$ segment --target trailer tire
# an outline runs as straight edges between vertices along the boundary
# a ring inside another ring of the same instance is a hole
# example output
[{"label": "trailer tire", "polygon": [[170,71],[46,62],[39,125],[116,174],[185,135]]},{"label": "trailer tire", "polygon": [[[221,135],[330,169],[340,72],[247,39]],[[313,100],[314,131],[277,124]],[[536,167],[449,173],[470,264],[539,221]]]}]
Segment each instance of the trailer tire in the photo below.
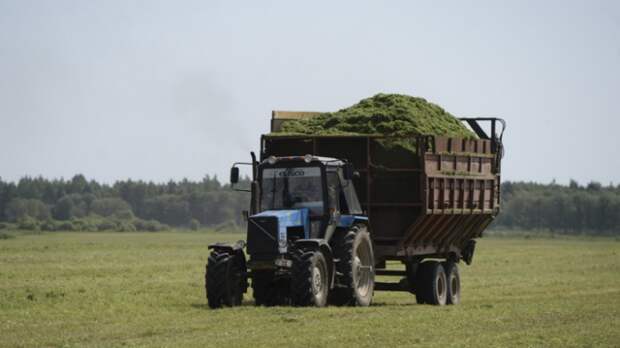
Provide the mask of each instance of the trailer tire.
[{"label": "trailer tire", "polygon": [[330,302],[337,305],[370,306],[374,291],[374,254],[371,240],[366,226],[362,225],[355,225],[346,233],[337,247],[336,254],[339,260],[336,266],[337,270],[341,275],[339,280],[339,284],[344,287],[333,288]]},{"label": "trailer tire", "polygon": [[427,261],[420,264],[419,275],[417,278],[418,283],[416,297],[418,303],[425,303],[435,305],[445,305],[447,298],[447,286],[445,270],[440,262],[436,261]]},{"label": "trailer tire", "polygon": [[277,296],[278,294],[278,290],[274,281],[274,273],[271,271],[253,271],[252,276],[252,284],[253,296],[255,300],[255,304],[258,306],[274,306],[278,304]]},{"label": "trailer tire", "polygon": [[294,250],[292,253],[293,262],[291,280],[291,296],[292,304],[296,306],[311,306],[322,307],[326,305],[329,291],[329,274],[327,262],[322,252],[318,250],[307,251],[301,250]]},{"label": "trailer tire", "polygon": [[461,291],[460,282],[460,277],[457,264],[451,261],[447,261],[443,263],[443,265],[446,275],[447,295],[446,303],[450,305],[456,305],[460,303],[460,289]]},{"label": "trailer tire", "polygon": [[241,304],[244,292],[245,276],[245,271],[240,266],[241,263],[236,260],[236,256],[225,251],[217,250],[213,250],[210,255],[206,266],[205,283],[206,295],[209,307],[214,309],[224,306],[237,306]]}]

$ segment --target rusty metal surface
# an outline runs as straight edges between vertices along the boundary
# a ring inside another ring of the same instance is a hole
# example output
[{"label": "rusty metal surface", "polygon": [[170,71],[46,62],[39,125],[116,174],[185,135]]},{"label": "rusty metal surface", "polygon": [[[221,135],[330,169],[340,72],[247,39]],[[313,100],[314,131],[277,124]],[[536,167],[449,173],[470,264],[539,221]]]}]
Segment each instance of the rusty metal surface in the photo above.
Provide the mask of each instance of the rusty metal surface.
[{"label": "rusty metal surface", "polygon": [[350,160],[361,175],[355,181],[356,190],[364,211],[368,214],[371,225],[371,234],[375,247],[377,263],[387,259],[430,256],[443,257],[453,253],[460,257],[460,251],[470,239],[479,237],[499,211],[500,205],[500,165],[501,157],[494,149],[501,149],[492,139],[466,139],[429,136],[410,138],[416,145],[415,152],[386,150],[379,142],[390,138],[379,136],[348,135],[344,136],[294,136],[264,135],[261,141],[261,160],[271,155],[282,156],[310,154]]}]

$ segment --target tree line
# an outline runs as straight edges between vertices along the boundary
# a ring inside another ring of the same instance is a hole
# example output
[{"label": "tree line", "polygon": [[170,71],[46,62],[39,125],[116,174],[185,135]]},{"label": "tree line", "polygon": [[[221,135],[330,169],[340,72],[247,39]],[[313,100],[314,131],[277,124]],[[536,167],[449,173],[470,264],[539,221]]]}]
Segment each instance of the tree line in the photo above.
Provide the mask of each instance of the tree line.
[{"label": "tree line", "polygon": [[[243,224],[241,211],[249,208],[249,194],[232,190],[229,185],[220,183],[217,177],[206,176],[200,181],[183,180],[160,183],[128,180],[118,181],[110,185],[87,179],[82,175],[76,175],[69,180],[60,179],[50,180],[40,177],[25,177],[16,182],[0,181],[0,228],[12,226],[27,230],[48,230],[127,231],[141,230],[152,231],[164,230],[171,227],[196,229],[203,227],[222,229],[231,229]],[[572,180],[569,185],[531,183],[523,182],[506,182],[501,185],[502,201],[502,211],[494,223],[495,228],[546,231],[563,234],[591,234],[618,235],[620,231],[620,186],[604,186],[594,181],[583,186]],[[247,186],[250,179],[246,178],[240,185]]]},{"label": "tree line", "polygon": [[581,185],[572,179],[568,185],[560,185],[554,182],[547,184],[520,182],[506,182],[501,185],[502,211],[495,222],[495,226],[503,228],[544,231],[561,234],[583,234],[620,235],[620,185],[616,186],[610,185],[604,186],[597,182]]},{"label": "tree line", "polygon": [[40,177],[25,177],[16,182],[7,182],[0,179],[0,221],[5,227],[10,223],[22,229],[63,230],[91,230],[96,231],[111,230],[126,231],[141,230],[156,231],[176,227],[196,229],[202,226],[228,228],[240,225],[242,221],[241,210],[247,210],[249,200],[246,195],[220,183],[217,177],[206,176],[200,181],[181,180],[158,183],[128,180],[116,182],[110,185],[87,179],[82,175],[76,175],[69,180],[50,180]]}]

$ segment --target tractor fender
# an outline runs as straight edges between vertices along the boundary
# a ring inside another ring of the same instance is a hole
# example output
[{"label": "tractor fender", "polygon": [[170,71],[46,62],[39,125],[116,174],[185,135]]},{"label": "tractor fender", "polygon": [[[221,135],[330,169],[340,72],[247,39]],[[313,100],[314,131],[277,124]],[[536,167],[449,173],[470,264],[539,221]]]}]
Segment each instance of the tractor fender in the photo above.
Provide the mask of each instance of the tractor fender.
[{"label": "tractor fender", "polygon": [[217,243],[208,245],[208,249],[213,249],[217,250],[226,251],[232,254],[233,254],[240,250],[243,251],[243,248],[244,250],[246,244],[244,240],[240,240],[235,243],[236,244],[221,243]]},{"label": "tractor fender", "polygon": [[359,215],[341,215],[338,220],[338,227],[347,229],[354,225],[355,224],[361,224],[368,225],[368,217]]},{"label": "tractor fender", "polygon": [[246,259],[244,251],[246,244],[244,240],[239,240],[235,244],[221,243],[217,243],[208,245],[208,250],[215,250],[229,253],[230,255],[234,255],[236,260],[245,274],[247,272]]},{"label": "tractor fender", "polygon": [[333,255],[331,248],[327,242],[323,239],[297,239],[294,244],[297,249],[306,250],[321,251],[325,257],[328,265],[330,283],[329,285],[331,289],[334,286],[335,282],[335,265]]}]

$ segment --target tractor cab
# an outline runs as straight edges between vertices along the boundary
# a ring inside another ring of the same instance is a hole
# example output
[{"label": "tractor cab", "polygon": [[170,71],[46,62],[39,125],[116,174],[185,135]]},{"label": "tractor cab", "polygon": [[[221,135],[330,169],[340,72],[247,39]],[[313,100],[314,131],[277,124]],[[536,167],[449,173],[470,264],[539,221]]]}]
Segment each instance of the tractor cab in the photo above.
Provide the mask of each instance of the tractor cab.
[{"label": "tractor cab", "polygon": [[263,217],[268,211],[293,210],[305,210],[310,222],[307,238],[323,238],[322,230],[328,223],[343,214],[348,215],[358,215],[362,213],[352,181],[353,173],[351,166],[346,162],[331,158],[306,155],[302,157],[271,157],[262,162],[258,167],[259,195],[258,211]]},{"label": "tractor cab", "polygon": [[362,211],[352,181],[354,174],[352,168],[347,162],[331,158],[306,155],[307,156],[270,157],[261,162],[257,169],[257,184],[252,195],[256,197],[256,213],[248,217],[248,252],[252,260],[271,260],[289,251],[289,247],[298,240],[319,239],[328,241],[338,226],[349,225],[357,218],[361,218]]}]

